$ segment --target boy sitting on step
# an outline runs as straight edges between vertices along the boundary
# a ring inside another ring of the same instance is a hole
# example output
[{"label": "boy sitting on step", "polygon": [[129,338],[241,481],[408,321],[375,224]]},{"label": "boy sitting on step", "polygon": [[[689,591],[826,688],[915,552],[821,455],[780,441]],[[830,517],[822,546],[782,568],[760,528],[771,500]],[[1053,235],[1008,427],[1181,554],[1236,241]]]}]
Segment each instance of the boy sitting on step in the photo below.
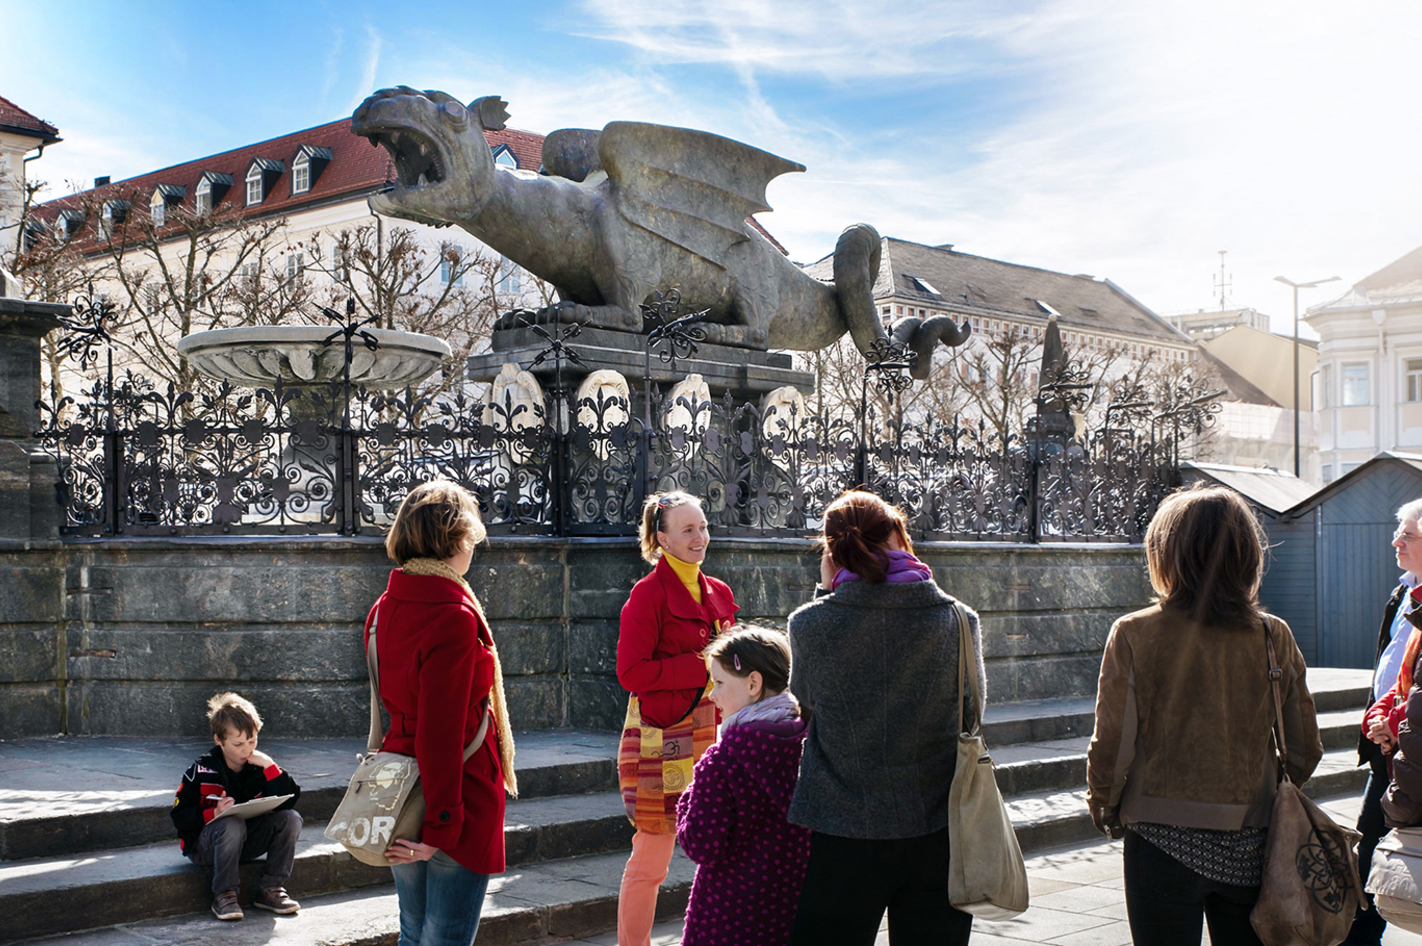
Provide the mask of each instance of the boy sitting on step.
[{"label": "boy sitting on step", "polygon": [[[197,865],[213,869],[213,913],[221,920],[240,920],[244,916],[238,902],[239,862],[267,855],[263,872],[250,905],[279,914],[297,914],[300,905],[289,897],[284,886],[291,872],[303,819],[293,808],[301,792],[295,780],[255,746],[262,722],[252,702],[230,691],[213,696],[206,704],[215,747],[195,761],[184,774],[170,814],[179,834],[181,851]],[[248,818],[223,814],[232,807],[258,798],[293,795],[274,810]]]}]

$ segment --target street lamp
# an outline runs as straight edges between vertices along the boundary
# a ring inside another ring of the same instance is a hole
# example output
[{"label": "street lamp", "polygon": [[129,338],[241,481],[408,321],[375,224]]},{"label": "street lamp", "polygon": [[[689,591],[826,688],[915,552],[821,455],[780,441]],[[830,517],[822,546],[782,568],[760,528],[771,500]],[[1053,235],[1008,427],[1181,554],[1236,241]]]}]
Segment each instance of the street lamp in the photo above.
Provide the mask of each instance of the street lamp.
[{"label": "street lamp", "polygon": [[1300,477],[1299,369],[1298,296],[1300,289],[1310,289],[1329,282],[1336,281],[1340,278],[1336,276],[1309,282],[1299,283],[1282,276],[1276,276],[1275,280],[1291,287],[1293,296],[1293,402],[1294,424],[1294,476]]}]

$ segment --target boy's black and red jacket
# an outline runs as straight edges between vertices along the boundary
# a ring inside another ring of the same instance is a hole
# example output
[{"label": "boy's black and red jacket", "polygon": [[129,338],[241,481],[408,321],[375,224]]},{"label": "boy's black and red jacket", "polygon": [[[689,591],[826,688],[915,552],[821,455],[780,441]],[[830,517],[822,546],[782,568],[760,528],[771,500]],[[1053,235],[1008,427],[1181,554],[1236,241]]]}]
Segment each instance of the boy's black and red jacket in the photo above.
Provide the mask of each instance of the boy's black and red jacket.
[{"label": "boy's black and red jacket", "polygon": [[289,794],[295,796],[275,809],[282,810],[293,808],[299,798],[300,788],[292,777],[275,763],[264,769],[248,762],[241,770],[234,772],[227,766],[220,747],[216,747],[195,761],[183,775],[170,814],[179,835],[181,848],[185,852],[215,815],[215,806],[220,798],[230,797],[238,804],[262,797]]}]

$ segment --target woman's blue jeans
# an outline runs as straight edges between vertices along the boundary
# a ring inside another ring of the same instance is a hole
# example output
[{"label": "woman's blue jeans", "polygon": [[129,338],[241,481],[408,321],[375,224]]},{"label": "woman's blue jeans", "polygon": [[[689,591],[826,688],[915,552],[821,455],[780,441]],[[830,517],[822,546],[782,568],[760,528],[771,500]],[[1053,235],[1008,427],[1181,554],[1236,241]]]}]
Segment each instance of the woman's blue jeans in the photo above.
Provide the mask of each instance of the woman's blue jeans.
[{"label": "woman's blue jeans", "polygon": [[471,946],[477,932],[489,875],[476,873],[460,865],[444,852],[440,851],[427,861],[392,866],[399,905],[400,927],[399,946]]}]

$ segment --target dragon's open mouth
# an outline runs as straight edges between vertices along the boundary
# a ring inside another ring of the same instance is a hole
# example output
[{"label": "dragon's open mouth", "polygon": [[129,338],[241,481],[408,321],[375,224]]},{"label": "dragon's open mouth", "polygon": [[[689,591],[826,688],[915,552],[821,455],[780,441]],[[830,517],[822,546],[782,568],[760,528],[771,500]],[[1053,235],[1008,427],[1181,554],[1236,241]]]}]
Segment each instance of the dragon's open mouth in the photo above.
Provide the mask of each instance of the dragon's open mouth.
[{"label": "dragon's open mouth", "polygon": [[421,133],[407,128],[372,128],[362,132],[373,145],[383,145],[389,153],[395,166],[398,186],[402,188],[413,188],[442,182],[447,175],[439,149],[432,139]]}]

